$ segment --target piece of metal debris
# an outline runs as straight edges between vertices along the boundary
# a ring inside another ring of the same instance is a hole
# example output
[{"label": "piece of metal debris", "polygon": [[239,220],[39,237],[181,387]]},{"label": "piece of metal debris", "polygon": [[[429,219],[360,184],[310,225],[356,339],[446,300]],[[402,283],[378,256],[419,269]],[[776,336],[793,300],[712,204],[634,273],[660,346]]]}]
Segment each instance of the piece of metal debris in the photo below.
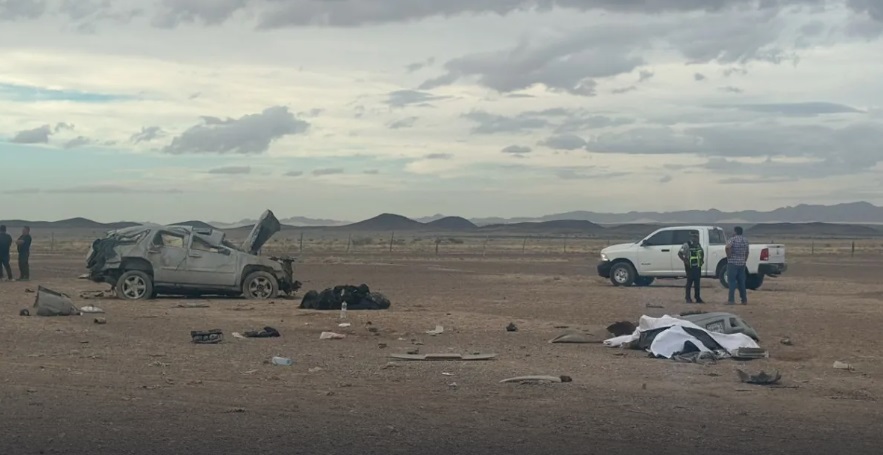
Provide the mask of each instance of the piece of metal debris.
[{"label": "piece of metal debris", "polygon": [[517,326],[513,323],[510,322],[506,329],[509,332],[514,332],[518,331],[518,330]]},{"label": "piece of metal debris", "polygon": [[107,322],[105,318],[101,318],[99,317],[100,318],[95,318],[93,321],[94,324],[97,324],[102,325],[107,323]]},{"label": "piece of metal debris", "polygon": [[780,343],[787,346],[792,346],[793,344],[792,340],[790,338],[786,337],[780,340]]},{"label": "piece of metal debris", "polygon": [[838,369],[844,370],[853,371],[854,369],[852,365],[848,363],[839,361],[835,361],[833,364],[833,368]]},{"label": "piece of metal debris", "polygon": [[210,305],[202,303],[183,303],[176,305],[175,308],[210,308]]},{"label": "piece of metal debris", "polygon": [[190,332],[193,343],[202,344],[215,344],[220,343],[223,339],[223,334],[221,329],[211,329],[213,330],[201,331],[192,331]]},{"label": "piece of metal debris", "polygon": [[549,343],[602,343],[604,340],[594,339],[591,335],[584,333],[572,331],[573,332],[568,332],[558,336],[549,341]]},{"label": "piece of metal debris", "polygon": [[736,351],[732,356],[734,359],[743,360],[760,359],[769,357],[769,353],[765,349],[759,348],[751,348],[743,347],[736,350]]},{"label": "piece of metal debris", "polygon": [[30,313],[28,309],[21,309],[19,313],[20,316],[30,316]]},{"label": "piece of metal debris", "polygon": [[563,383],[572,382],[572,378],[564,375],[560,376],[534,375],[527,376],[522,376],[504,379],[499,382],[502,383],[541,383],[545,382],[554,383]]},{"label": "piece of metal debris", "polygon": [[737,373],[741,382],[750,384],[763,385],[771,385],[776,384],[781,380],[781,375],[778,371],[774,371],[773,374],[769,374],[763,371],[757,374],[751,375],[737,368]]},{"label": "piece of metal debris", "polygon": [[495,358],[498,354],[484,354],[480,353],[468,355],[443,353],[438,353],[436,354],[392,354],[388,357],[399,360],[418,361],[451,361],[453,360],[466,361],[489,360]]},{"label": "piece of metal debris", "polygon": [[86,313],[97,314],[104,313],[104,310],[100,308],[93,305],[90,305],[82,307],[81,306],[80,310],[82,313]]},{"label": "piece of metal debris", "polygon": [[442,325],[436,325],[435,329],[427,331],[425,332],[428,334],[434,336],[438,335],[444,332],[444,329]]},{"label": "piece of metal debris", "polygon": [[333,332],[322,332],[320,335],[319,339],[321,340],[332,339],[344,339],[346,336],[343,334],[341,334]]}]

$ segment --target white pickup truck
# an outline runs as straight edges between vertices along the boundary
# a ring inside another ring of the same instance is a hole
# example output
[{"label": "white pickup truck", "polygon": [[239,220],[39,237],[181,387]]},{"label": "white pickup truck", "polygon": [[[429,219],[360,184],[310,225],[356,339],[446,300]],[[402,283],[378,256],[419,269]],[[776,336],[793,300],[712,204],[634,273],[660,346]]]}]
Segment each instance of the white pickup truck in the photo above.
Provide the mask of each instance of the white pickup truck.
[{"label": "white pickup truck", "polygon": [[[689,238],[691,232],[698,231],[701,245],[705,252],[705,263],[701,276],[718,278],[723,286],[727,288],[726,267],[727,262],[725,249],[727,238],[722,228],[714,226],[676,226],[659,229],[636,243],[628,243],[609,246],[601,251],[601,261],[597,267],[599,276],[610,279],[614,286],[648,286],[656,279],[677,279],[686,277],[683,261],[678,257],[678,250]],[[746,288],[753,290],[760,288],[766,276],[779,276],[787,270],[784,244],[750,244],[747,264],[747,273]]]}]

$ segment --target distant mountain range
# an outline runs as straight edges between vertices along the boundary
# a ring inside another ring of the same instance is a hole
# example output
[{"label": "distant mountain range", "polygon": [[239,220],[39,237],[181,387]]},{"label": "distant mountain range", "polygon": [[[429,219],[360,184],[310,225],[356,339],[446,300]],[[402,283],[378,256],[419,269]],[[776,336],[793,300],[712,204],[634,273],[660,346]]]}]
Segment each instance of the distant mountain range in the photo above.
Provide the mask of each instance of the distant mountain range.
[{"label": "distant mountain range", "polygon": [[[297,217],[281,219],[284,229],[316,229],[358,232],[422,231],[427,232],[476,232],[497,233],[602,235],[612,226],[618,234],[640,235],[648,233],[661,225],[674,224],[713,224],[725,226],[743,224],[751,232],[766,235],[782,233],[860,236],[879,235],[883,232],[883,208],[864,202],[830,205],[802,205],[780,208],[769,212],[753,211],[723,212],[718,210],[663,212],[632,212],[619,214],[582,211],[564,213],[534,218],[485,218],[469,220],[461,217],[437,215],[415,219],[388,213],[366,220],[353,223],[343,221]],[[133,222],[100,223],[83,217],[56,221],[5,220],[0,222],[13,229],[27,224],[34,229],[65,229],[110,230],[141,224]],[[174,224],[229,230],[247,230],[256,221],[244,219],[234,223],[206,222],[195,220],[179,222]]]}]

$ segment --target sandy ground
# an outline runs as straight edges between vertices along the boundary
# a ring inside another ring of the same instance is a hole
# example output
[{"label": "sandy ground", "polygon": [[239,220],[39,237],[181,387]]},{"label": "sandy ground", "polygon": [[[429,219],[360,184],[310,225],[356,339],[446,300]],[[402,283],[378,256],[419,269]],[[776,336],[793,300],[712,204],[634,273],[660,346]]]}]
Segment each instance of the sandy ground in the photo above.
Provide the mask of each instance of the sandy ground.
[{"label": "sandy ground", "polygon": [[[571,328],[598,331],[615,321],[696,309],[685,304],[679,282],[627,289],[615,288],[595,275],[594,257],[445,258],[369,257],[306,260],[296,271],[308,290],[344,283],[367,283],[393,300],[389,311],[348,312],[352,328],[338,329],[337,312],[298,311],[299,299],[259,303],[237,299],[191,300],[159,299],[142,303],[79,299],[79,291],[104,288],[75,278],[82,270],[82,257],[34,256],[31,283],[0,283],[0,436],[0,454],[76,453],[81,454],[261,453],[446,454],[509,453],[601,454],[632,452],[669,454],[714,453],[880,453],[883,431],[881,340],[883,284],[880,280],[882,258],[791,258],[791,272],[750,294],[750,306],[724,307],[725,291],[715,281],[705,280],[705,310],[731,309],[756,327],[772,358],[748,362],[725,360],[713,365],[684,364],[594,344],[551,344],[547,341]],[[93,316],[47,318],[18,316],[19,310],[32,305],[37,284],[71,294],[78,305],[93,304],[106,310],[107,325],[93,325]],[[389,362],[387,355],[416,349],[421,352],[498,353],[492,362]],[[740,384],[735,369],[782,371],[782,388]],[[502,378],[528,374],[569,375],[572,383],[540,385],[499,384]],[[216,345],[190,344],[189,331],[214,328],[224,329],[226,341]],[[237,340],[231,333],[270,325],[282,332],[282,338]],[[293,366],[274,366],[267,362],[274,354],[293,358]],[[348,334],[344,340],[319,340],[326,329]],[[852,363],[854,372],[831,368],[835,360]],[[210,308],[177,308],[180,303],[207,303]],[[445,332],[434,337],[424,332],[442,324]],[[516,333],[504,330],[511,321],[520,328]],[[792,346],[779,343],[790,336]]]}]

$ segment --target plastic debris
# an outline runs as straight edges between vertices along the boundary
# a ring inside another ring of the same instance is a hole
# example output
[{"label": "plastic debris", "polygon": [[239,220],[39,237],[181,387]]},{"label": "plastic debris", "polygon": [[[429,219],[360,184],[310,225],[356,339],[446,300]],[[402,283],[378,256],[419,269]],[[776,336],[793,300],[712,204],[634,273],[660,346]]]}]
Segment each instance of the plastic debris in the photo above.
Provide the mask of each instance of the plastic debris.
[{"label": "plastic debris", "polygon": [[294,361],[292,359],[285,357],[274,356],[271,360],[272,365],[283,366],[289,366],[293,365]]},{"label": "plastic debris", "polygon": [[538,375],[532,375],[528,376],[522,376],[505,379],[500,381],[500,383],[541,383],[545,382],[554,383],[561,383],[572,382],[572,378],[564,375],[560,376]]},{"label": "plastic debris", "polygon": [[333,332],[322,332],[320,335],[319,339],[321,340],[330,339],[343,339],[347,336],[346,335]]},{"label": "plastic debris", "polygon": [[781,378],[781,374],[775,370],[773,374],[769,374],[763,371],[757,374],[751,375],[739,369],[736,370],[741,382],[750,384],[763,385],[770,385],[777,384]]},{"label": "plastic debris", "polygon": [[427,334],[434,336],[438,335],[444,332],[444,329],[442,325],[436,325],[435,329],[433,330],[426,331]]}]

